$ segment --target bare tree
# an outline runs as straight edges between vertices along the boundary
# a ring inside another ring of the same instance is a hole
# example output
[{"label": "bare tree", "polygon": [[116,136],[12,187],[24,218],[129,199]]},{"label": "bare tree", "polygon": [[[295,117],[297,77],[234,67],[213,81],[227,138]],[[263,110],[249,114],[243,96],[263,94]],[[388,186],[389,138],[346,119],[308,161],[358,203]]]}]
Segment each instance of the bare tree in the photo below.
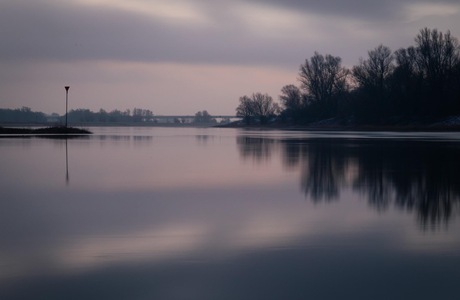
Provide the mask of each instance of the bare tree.
[{"label": "bare tree", "polygon": [[415,73],[417,68],[416,61],[416,49],[412,46],[411,46],[406,49],[402,48],[396,51],[395,52],[394,54],[397,66],[396,68],[402,70],[406,73],[409,74],[413,74]]},{"label": "bare tree", "polygon": [[285,86],[281,89],[281,93],[282,93],[279,97],[280,100],[284,108],[290,110],[299,110],[303,107],[302,95],[300,89],[296,86],[291,84]]},{"label": "bare tree", "polygon": [[453,113],[453,110],[459,110],[460,106],[458,98],[460,71],[460,48],[458,40],[450,35],[450,31],[444,34],[436,29],[423,28],[415,38],[416,46],[416,60],[417,72],[424,82],[424,94],[420,101],[423,113],[430,115],[448,115]]},{"label": "bare tree", "polygon": [[306,105],[305,98],[302,94],[301,90],[296,86],[291,84],[284,86],[281,90],[281,94],[279,97],[281,103],[284,109],[282,113],[283,117],[293,120],[295,122],[302,117],[301,115]]},{"label": "bare tree", "polygon": [[460,62],[460,49],[458,40],[454,37],[451,36],[450,31],[444,34],[436,29],[431,30],[427,28],[423,28],[415,38],[416,46],[416,62],[420,72],[421,72],[430,85],[434,88],[442,88],[443,82],[445,82]]},{"label": "bare tree", "polygon": [[250,98],[246,95],[239,98],[240,103],[238,107],[236,108],[236,112],[237,116],[242,117],[246,123],[250,123],[252,118],[254,117],[254,111],[251,98]]},{"label": "bare tree", "polygon": [[391,78],[391,97],[396,111],[403,115],[413,115],[417,113],[418,103],[423,93],[421,77],[417,70],[416,55],[416,51],[415,47],[411,46],[407,48],[402,48],[394,52],[396,66]]},{"label": "bare tree", "polygon": [[450,35],[450,30],[445,34],[434,29],[432,30],[426,28],[421,30],[415,39],[417,46],[417,62],[421,70],[424,71],[426,76],[433,76],[441,72],[452,68],[459,63],[459,47],[458,40]]},{"label": "bare tree", "polygon": [[325,106],[333,115],[337,107],[337,95],[346,90],[346,81],[348,73],[348,70],[341,66],[341,58],[328,54],[324,56],[316,52],[315,52],[314,56],[306,60],[305,63],[300,66],[299,79],[301,86],[306,92],[310,101],[318,103]]},{"label": "bare tree", "polygon": [[240,97],[240,103],[236,110],[238,117],[243,117],[246,123],[249,123],[257,119],[262,123],[266,123],[270,118],[278,114],[280,109],[278,104],[273,101],[272,97],[267,94],[257,93],[253,93],[252,97],[244,96]]},{"label": "bare tree", "polygon": [[360,64],[352,69],[353,76],[360,86],[366,88],[377,88],[380,92],[384,89],[385,83],[392,73],[394,69],[394,57],[391,50],[387,46],[380,45],[373,50],[368,51],[368,57],[366,60],[360,59]]}]

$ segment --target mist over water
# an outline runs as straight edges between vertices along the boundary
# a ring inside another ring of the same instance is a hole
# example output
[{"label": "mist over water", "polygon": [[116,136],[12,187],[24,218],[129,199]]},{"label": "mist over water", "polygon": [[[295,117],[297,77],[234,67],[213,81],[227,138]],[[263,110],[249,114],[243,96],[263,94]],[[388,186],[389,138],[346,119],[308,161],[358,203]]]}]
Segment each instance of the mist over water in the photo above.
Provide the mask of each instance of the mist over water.
[{"label": "mist over water", "polygon": [[336,299],[340,298],[399,299],[451,299],[460,292],[457,280],[460,274],[459,170],[460,136],[456,133],[412,133],[253,131],[228,129],[109,127],[91,129],[95,135],[77,139],[0,138],[0,191],[0,299]]}]

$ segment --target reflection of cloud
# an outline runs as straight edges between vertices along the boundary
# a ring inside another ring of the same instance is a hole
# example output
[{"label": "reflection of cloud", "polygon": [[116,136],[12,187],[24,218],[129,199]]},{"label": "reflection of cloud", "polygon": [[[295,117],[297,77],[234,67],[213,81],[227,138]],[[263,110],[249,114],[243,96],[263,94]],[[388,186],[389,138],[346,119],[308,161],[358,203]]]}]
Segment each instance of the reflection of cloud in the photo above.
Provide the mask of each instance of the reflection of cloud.
[{"label": "reflection of cloud", "polygon": [[422,232],[419,230],[407,230],[404,234],[404,238],[401,242],[401,247],[406,251],[413,253],[431,254],[436,253],[443,255],[457,255],[460,247],[460,242],[459,237],[451,232],[459,232],[460,228],[458,222],[454,227],[449,230],[445,230],[441,232],[438,231],[434,232]]},{"label": "reflection of cloud", "polygon": [[162,228],[144,231],[127,232],[120,234],[113,234],[98,236],[87,236],[75,239],[71,243],[63,245],[55,254],[56,258],[60,265],[66,268],[92,268],[97,267],[102,264],[139,261],[148,261],[153,262],[175,257],[195,251],[206,244],[207,228],[196,224],[189,223],[184,225],[176,224]]},{"label": "reflection of cloud", "polygon": [[[7,266],[7,271],[0,275],[7,277],[22,277],[55,273],[68,274],[86,272],[111,265],[141,263],[157,264],[192,259],[207,261],[211,259],[220,259],[244,252],[302,248],[304,244],[318,244],[317,239],[327,236],[327,241],[345,233],[349,235],[367,234],[360,229],[367,228],[374,222],[380,222],[362,205],[357,211],[355,206],[346,201],[334,206],[312,208],[311,203],[291,199],[292,191],[283,185],[271,185],[264,193],[260,192],[261,187],[254,187],[250,194],[252,198],[235,197],[231,189],[221,191],[222,201],[210,200],[190,199],[186,201],[169,201],[167,206],[148,202],[143,204],[142,210],[155,210],[156,214],[141,215],[133,201],[110,201],[110,208],[88,203],[78,205],[79,209],[67,208],[74,219],[66,217],[48,220],[53,226],[59,226],[60,230],[47,232],[41,228],[39,238],[32,240],[29,235],[18,238],[27,246],[12,250],[7,247],[5,252],[0,249],[0,266]],[[123,211],[122,217],[133,221],[120,221],[115,224],[102,222],[101,218],[110,219],[116,217],[119,211]],[[175,195],[174,199],[185,198],[187,194],[194,194],[198,191],[187,189]],[[398,227],[398,222],[383,225],[379,224],[372,226],[388,230]],[[95,215],[88,219],[86,209],[95,211]],[[91,199],[98,204],[102,195],[95,195]],[[126,198],[130,195],[135,199],[137,194],[126,192]],[[91,226],[86,229],[82,222]],[[331,247],[329,243],[323,247]],[[34,244],[40,241],[40,246]],[[205,211],[197,214],[196,211]]]},{"label": "reflection of cloud", "polygon": [[[147,264],[152,265],[191,261],[202,262],[225,259],[241,253],[265,253],[269,251],[286,251],[314,247],[328,251],[336,247],[359,249],[365,249],[384,244],[386,249],[390,251],[402,249],[412,252],[435,253],[451,253],[460,242],[458,238],[447,232],[437,233],[433,240],[439,241],[436,245],[429,245],[424,233],[412,230],[407,223],[407,218],[401,214],[388,218],[382,217],[376,218],[375,213],[369,210],[357,200],[351,190],[342,192],[343,201],[327,206],[315,205],[309,202],[289,201],[289,196],[292,191],[284,191],[285,196],[275,200],[254,195],[254,199],[245,199],[225,200],[225,208],[210,215],[189,213],[195,210],[215,210],[224,203],[212,205],[205,201],[185,201],[180,204],[182,209],[169,209],[158,206],[158,215],[163,216],[163,220],[157,224],[152,223],[144,224],[137,229],[126,231],[125,226],[101,228],[103,233],[85,232],[78,234],[57,236],[53,233],[42,237],[44,242],[54,241],[51,245],[43,244],[31,255],[28,251],[0,252],[0,265],[7,267],[8,272],[2,276],[20,278],[24,276],[53,273],[69,274],[90,272],[111,265]],[[278,192],[282,186],[272,186],[265,194],[272,195]],[[113,208],[104,213],[111,215],[120,209],[119,204],[113,202]],[[125,213],[124,218],[133,218],[132,213]],[[61,226],[66,227],[66,221],[60,220]],[[369,239],[374,242],[369,246]],[[401,228],[409,229],[401,232]],[[389,234],[392,240],[387,240]]]},{"label": "reflection of cloud", "polygon": [[[370,189],[384,177],[401,190],[406,187],[421,190],[415,182],[430,182],[436,187],[443,187],[442,182],[457,186],[458,147],[453,143],[441,152],[405,140],[373,142],[366,140],[343,143],[317,140],[310,137],[285,141],[275,132],[264,132],[273,141],[249,141],[248,147],[272,147],[272,150],[251,151],[244,161],[238,151],[246,151],[236,138],[234,131],[227,131],[218,138],[211,138],[205,147],[196,142],[196,135],[213,135],[214,130],[179,129],[173,134],[166,134],[138,144],[135,138],[117,140],[109,138],[103,141],[94,138],[70,141],[73,183],[70,189],[55,187],[53,160],[63,149],[62,141],[35,140],[17,141],[5,145],[15,149],[0,156],[0,165],[11,167],[16,163],[22,166],[21,174],[13,180],[3,173],[0,188],[5,199],[0,200],[0,218],[5,226],[0,226],[0,260],[1,292],[5,281],[20,290],[26,282],[40,290],[55,289],[65,284],[74,286],[77,280],[84,288],[88,282],[110,288],[116,283],[142,294],[130,280],[143,282],[149,292],[166,282],[171,286],[183,288],[184,282],[194,289],[201,284],[208,286],[215,282],[234,286],[250,278],[263,286],[265,276],[281,276],[288,282],[297,280],[315,285],[319,282],[329,285],[331,276],[338,282],[348,279],[356,285],[356,274],[375,275],[376,266],[386,268],[384,274],[390,274],[396,269],[408,270],[408,258],[417,267],[440,254],[454,255],[460,244],[459,237],[454,234],[458,229],[458,220],[451,220],[453,231],[421,232],[405,212],[399,211],[379,214],[365,204],[371,194],[357,193],[357,189]],[[316,180],[332,175],[339,178],[340,200],[332,204],[307,202],[298,190],[300,172],[312,171],[328,165],[331,172],[316,176]],[[40,170],[44,181],[23,189],[21,184],[35,177],[34,170]],[[250,163],[265,151],[271,151],[270,160],[262,164]],[[426,157],[443,157],[444,162],[434,160],[428,165],[422,163]],[[155,181],[164,177],[172,183],[168,186],[157,185]],[[360,187],[351,184],[363,175]],[[289,164],[291,172],[283,170],[282,163]],[[401,259],[402,267],[396,265],[392,258]],[[34,158],[29,157],[31,147],[35,147]],[[385,283],[394,278],[384,275]],[[310,164],[309,160],[316,160],[318,165]],[[166,172],[168,165],[177,166]],[[109,277],[118,270],[118,277]],[[199,277],[200,271],[209,276]],[[195,176],[197,181],[187,181]]]}]

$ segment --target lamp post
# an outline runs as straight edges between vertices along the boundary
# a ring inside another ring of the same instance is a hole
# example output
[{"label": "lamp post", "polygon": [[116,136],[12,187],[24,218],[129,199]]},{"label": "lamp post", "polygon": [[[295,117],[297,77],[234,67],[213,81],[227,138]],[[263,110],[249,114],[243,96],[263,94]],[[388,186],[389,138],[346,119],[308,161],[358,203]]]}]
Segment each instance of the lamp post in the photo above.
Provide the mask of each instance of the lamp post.
[{"label": "lamp post", "polygon": [[66,116],[65,125],[66,129],[68,125],[67,119],[68,121],[68,117],[67,114],[68,116],[67,110],[68,112],[68,93],[70,86],[65,86],[66,94]]}]

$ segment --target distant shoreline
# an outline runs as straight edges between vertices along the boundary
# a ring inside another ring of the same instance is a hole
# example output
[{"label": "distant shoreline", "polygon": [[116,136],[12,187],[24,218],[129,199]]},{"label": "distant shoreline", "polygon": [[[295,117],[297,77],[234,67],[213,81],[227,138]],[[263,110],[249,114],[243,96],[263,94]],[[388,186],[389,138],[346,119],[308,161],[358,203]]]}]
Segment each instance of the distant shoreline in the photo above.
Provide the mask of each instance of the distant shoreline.
[{"label": "distant shoreline", "polygon": [[[132,122],[134,123],[126,122],[90,122],[86,123],[71,123],[75,126],[84,127],[86,128],[91,127],[193,127],[200,128],[213,127],[220,124],[216,123],[165,123],[143,122]],[[12,128],[45,127],[61,127],[59,126],[52,126],[41,123],[0,123],[0,127],[8,128]]]}]

